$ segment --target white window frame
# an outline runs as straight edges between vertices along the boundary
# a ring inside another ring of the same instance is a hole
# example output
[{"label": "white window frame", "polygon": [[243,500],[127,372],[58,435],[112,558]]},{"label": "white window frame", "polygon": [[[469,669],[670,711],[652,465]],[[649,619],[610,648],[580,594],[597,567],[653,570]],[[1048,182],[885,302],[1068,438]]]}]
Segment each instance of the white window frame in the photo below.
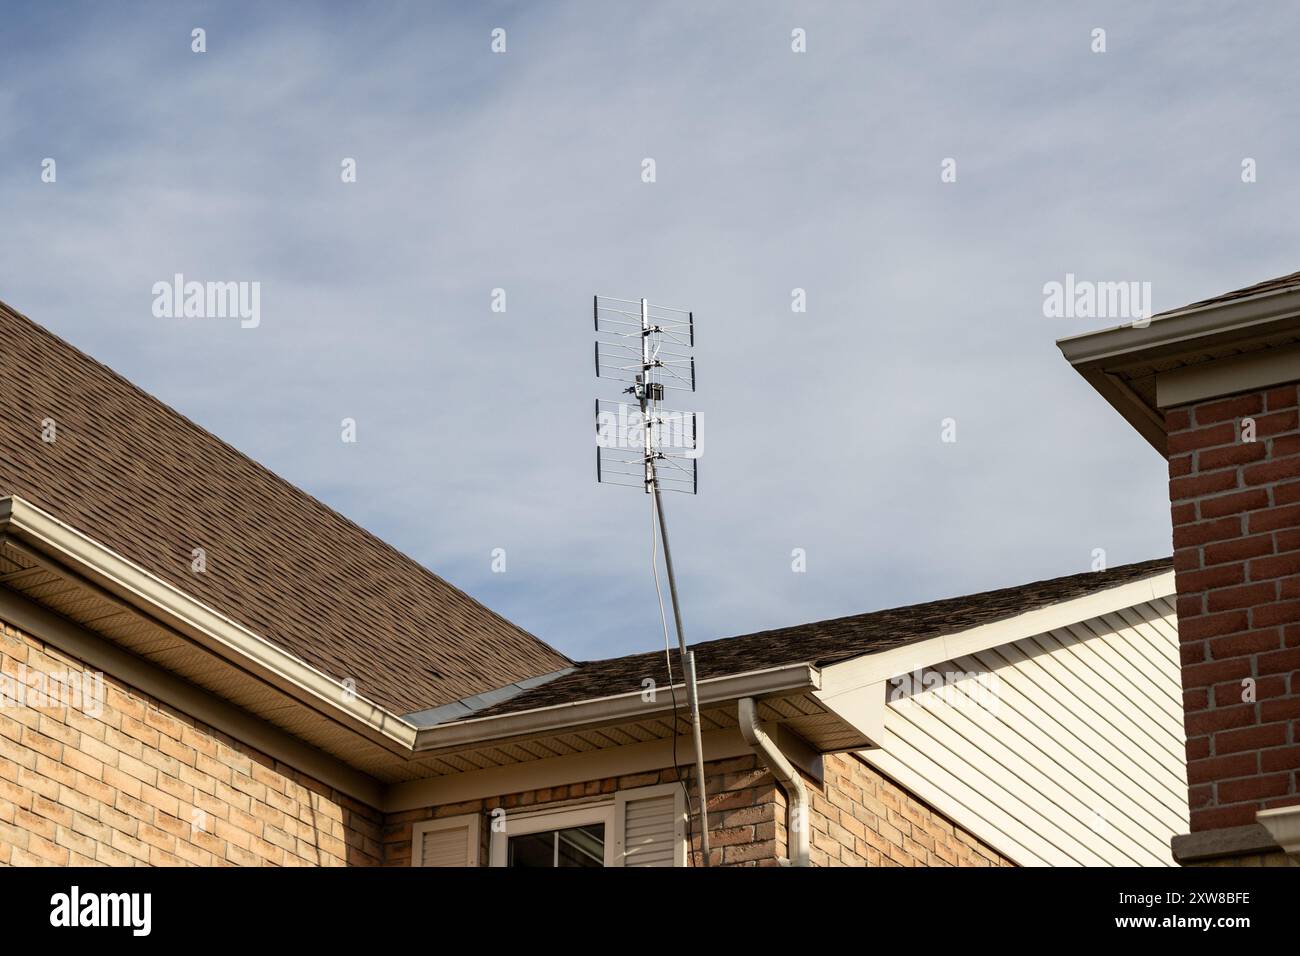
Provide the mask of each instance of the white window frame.
[{"label": "white window frame", "polygon": [[621,837],[621,827],[616,828],[615,802],[608,801],[596,804],[587,804],[522,813],[508,811],[493,819],[489,851],[491,867],[503,867],[507,865],[508,841],[510,837],[601,823],[605,826],[604,855],[604,867],[620,866],[621,856],[615,849],[615,839]]},{"label": "white window frame", "polygon": [[480,858],[479,815],[473,813],[434,819],[415,823],[412,829],[411,866],[423,866],[423,839],[426,833],[461,828],[465,829],[467,842],[467,867],[478,867]]}]

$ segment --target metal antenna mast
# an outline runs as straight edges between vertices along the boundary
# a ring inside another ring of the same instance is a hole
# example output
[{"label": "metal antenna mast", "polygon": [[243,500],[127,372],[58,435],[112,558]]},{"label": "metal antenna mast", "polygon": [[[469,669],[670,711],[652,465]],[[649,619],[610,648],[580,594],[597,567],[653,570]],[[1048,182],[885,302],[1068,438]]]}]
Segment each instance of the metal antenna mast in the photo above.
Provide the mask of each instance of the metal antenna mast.
[{"label": "metal antenna mast", "polygon": [[[597,337],[595,353],[597,376],[632,383],[624,392],[637,398],[640,416],[631,421],[623,404],[616,410],[597,400],[597,481],[628,485],[638,464],[643,491],[652,495],[664,557],[693,736],[703,863],[707,868],[710,855],[704,761],[694,656],[686,644],[660,488],[697,493],[699,448],[695,413],[661,411],[659,405],[666,388],[695,389],[694,359],[689,353],[664,348],[665,344],[690,349],[694,344],[693,314],[682,310],[658,308],[674,316],[653,316],[647,299],[636,301],[594,297],[593,314]],[[639,458],[617,456],[628,455],[639,438]],[[639,304],[639,314],[617,307]]]}]

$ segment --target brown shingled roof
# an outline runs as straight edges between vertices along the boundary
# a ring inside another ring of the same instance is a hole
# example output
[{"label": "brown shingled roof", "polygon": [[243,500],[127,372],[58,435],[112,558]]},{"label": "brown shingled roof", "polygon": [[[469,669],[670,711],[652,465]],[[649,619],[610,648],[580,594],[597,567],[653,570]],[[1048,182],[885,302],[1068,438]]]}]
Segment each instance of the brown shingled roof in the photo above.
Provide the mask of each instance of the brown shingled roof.
[{"label": "brown shingled roof", "polygon": [[[805,662],[819,666],[955,633],[1170,571],[1172,558],[1162,558],[1101,571],[1084,573],[985,592],[700,643],[690,646],[696,655],[697,677],[703,679]],[[472,715],[478,718],[639,691],[645,678],[651,678],[661,687],[668,683],[663,650],[606,660],[580,663],[573,672]],[[674,680],[681,681],[678,654],[673,650]]]},{"label": "brown shingled roof", "polygon": [[[18,495],[333,677],[355,679],[357,693],[398,714],[424,709],[570,665],[567,658],[84,354],[0,302],[0,496]],[[194,547],[207,550],[208,571],[197,575],[189,569]],[[41,421],[48,417],[57,421],[57,442],[41,441]]]}]

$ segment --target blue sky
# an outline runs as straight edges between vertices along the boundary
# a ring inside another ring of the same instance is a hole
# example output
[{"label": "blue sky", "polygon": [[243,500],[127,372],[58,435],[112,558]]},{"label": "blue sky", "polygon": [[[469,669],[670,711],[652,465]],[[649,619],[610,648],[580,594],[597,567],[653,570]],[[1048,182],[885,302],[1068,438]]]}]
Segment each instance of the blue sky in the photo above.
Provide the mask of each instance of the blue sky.
[{"label": "blue sky", "polygon": [[[1044,318],[1042,285],[1065,277],[1149,281],[1159,310],[1299,268],[1280,211],[1297,208],[1296,60],[1280,38],[1300,28],[1300,10],[1212,5],[634,3],[508,4],[6,4],[0,58],[0,297],[571,656],[604,657],[662,644],[649,565],[649,503],[637,492],[594,483],[591,400],[617,396],[591,376],[590,296],[596,292],[694,309],[704,446],[700,497],[667,500],[689,639],[720,637],[1087,570],[1098,547],[1113,565],[1170,553],[1164,462],[1062,361],[1053,341],[1109,322]],[[151,287],[179,272],[193,279],[261,282],[261,325],[155,318]],[[357,420],[358,442],[339,441],[342,418]],[[808,312],[791,312],[791,289],[807,289]],[[207,30],[207,53],[190,52],[192,28]],[[357,159],[357,183],[339,181],[344,157]],[[939,182],[943,158],[957,159],[957,182]],[[57,183],[40,182],[43,158],[57,160]],[[806,549],[807,573],[791,572],[791,549]],[[942,419],[957,420],[957,442],[940,442]],[[1244,157],[1257,160],[1258,182],[1240,181]],[[490,52],[495,27],[506,29],[508,53]],[[807,31],[807,53],[790,51],[793,28]],[[507,312],[490,311],[492,289],[506,289]],[[506,573],[491,572],[492,549],[506,549]],[[1095,27],[1107,30],[1107,52],[1090,51]],[[641,182],[643,158],[656,160],[657,182]]]}]

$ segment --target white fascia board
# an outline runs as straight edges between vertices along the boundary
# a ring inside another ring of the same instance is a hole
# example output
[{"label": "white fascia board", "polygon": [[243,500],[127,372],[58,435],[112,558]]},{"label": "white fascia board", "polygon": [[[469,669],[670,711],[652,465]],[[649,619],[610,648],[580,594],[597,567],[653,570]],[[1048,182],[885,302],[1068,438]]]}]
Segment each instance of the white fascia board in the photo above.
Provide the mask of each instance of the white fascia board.
[{"label": "white fascia board", "polygon": [[[671,695],[668,688],[656,688],[656,703],[648,703],[638,691],[500,715],[467,719],[420,729],[415,744],[417,753],[524,735],[626,719],[646,719],[670,712]],[[806,662],[698,681],[698,696],[701,707],[742,697],[757,697],[817,690],[820,686],[820,674],[816,668]],[[684,684],[676,684],[674,690],[684,696]]]},{"label": "white fascia board", "polygon": [[[409,758],[412,753],[629,717],[642,718],[666,712],[668,688],[658,689],[660,706],[647,705],[638,692],[491,717],[471,719],[420,729],[407,720],[348,690],[343,684],[18,496],[0,498],[0,533],[58,565],[114,598],[135,608],[227,660],[286,691],[303,702]],[[698,687],[702,706],[738,697],[815,690],[819,685],[818,671],[809,664],[804,663],[703,680]]]},{"label": "white fascia board", "polygon": [[1145,327],[1129,324],[1062,338],[1056,341],[1066,359],[1074,366],[1102,363],[1113,364],[1126,358],[1159,349],[1175,351],[1182,347],[1192,348],[1197,341],[1216,336],[1248,336],[1257,329],[1285,319],[1300,316],[1300,289],[1288,288],[1235,299],[1180,309],[1154,317]]},{"label": "white fascia board", "polygon": [[969,629],[880,652],[867,654],[821,668],[821,688],[813,695],[843,719],[857,727],[878,746],[883,741],[887,682],[892,678],[953,659],[973,654],[1157,599],[1169,597],[1175,593],[1173,570]]},{"label": "white fascia board", "polygon": [[228,661],[283,689],[295,698],[398,752],[409,751],[415,740],[415,728],[391,712],[355,693],[333,678],[54,517],[17,496],[0,498],[0,526],[5,534],[74,573],[85,577],[88,583],[133,606]]}]

